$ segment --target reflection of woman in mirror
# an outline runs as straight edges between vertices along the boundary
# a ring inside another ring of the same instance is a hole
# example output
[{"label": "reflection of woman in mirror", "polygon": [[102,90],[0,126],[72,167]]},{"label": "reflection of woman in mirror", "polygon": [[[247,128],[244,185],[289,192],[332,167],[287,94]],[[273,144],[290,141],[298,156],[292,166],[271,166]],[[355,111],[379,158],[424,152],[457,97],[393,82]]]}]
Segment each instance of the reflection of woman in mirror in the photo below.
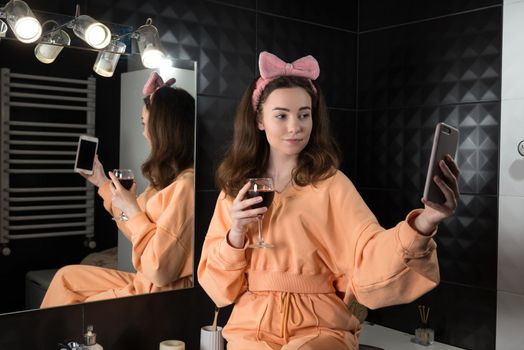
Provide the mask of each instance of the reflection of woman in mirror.
[{"label": "reflection of woman in mirror", "polygon": [[117,221],[118,227],[132,243],[132,261],[137,273],[132,273],[85,265],[73,265],[64,267],[57,272],[53,279],[42,303],[42,307],[47,307],[189,287],[193,285],[192,270],[193,261],[194,187],[193,150],[195,107],[194,98],[185,90],[168,86],[174,82],[169,80],[165,85],[156,73],[152,74],[144,88],[145,102],[142,112],[144,130],[143,134],[150,144],[151,150],[149,157],[142,166],[143,175],[149,180],[149,187],[136,198],[136,183],[128,190],[124,189],[112,173],[108,179],[98,158],[95,159],[93,175],[83,177],[99,188],[98,193],[103,198],[105,207],[115,218],[123,211],[128,216],[128,221]]},{"label": "reflection of woman in mirror", "polygon": [[[315,80],[319,74],[318,62],[310,55],[289,64],[268,53],[261,53],[259,63],[261,75],[247,90],[237,110],[232,144],[218,170],[217,177],[221,190],[204,244],[198,270],[198,281],[219,307],[236,303],[223,333],[228,342],[228,349],[309,349],[358,350],[359,321],[350,307],[358,302],[372,308],[410,302],[436,286],[440,280],[434,239],[438,223],[454,213],[459,195],[457,182],[458,168],[451,158],[439,164],[446,178],[434,178],[447,200],[443,205],[424,201],[424,208],[415,209],[393,228],[383,229],[350,180],[339,170],[337,150],[329,133],[327,108],[319,86]],[[246,178],[271,177],[274,183],[274,200],[268,207],[255,207],[263,198],[248,196],[249,183]],[[247,245],[257,239],[257,216],[263,215],[264,238],[275,247],[250,250]]]}]

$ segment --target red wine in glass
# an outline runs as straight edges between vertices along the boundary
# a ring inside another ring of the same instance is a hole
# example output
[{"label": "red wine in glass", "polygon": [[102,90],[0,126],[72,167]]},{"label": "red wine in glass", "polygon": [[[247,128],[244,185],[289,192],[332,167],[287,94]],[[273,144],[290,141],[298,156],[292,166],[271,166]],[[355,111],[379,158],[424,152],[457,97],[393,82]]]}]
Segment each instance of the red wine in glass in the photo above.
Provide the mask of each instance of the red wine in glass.
[{"label": "red wine in glass", "polygon": [[127,190],[130,190],[134,182],[134,179],[130,178],[132,179],[119,179],[120,184]]},{"label": "red wine in glass", "polygon": [[[134,180],[134,174],[132,170],[130,169],[115,169],[114,168],[113,173],[120,183],[126,190],[130,190],[133,184]],[[113,218],[114,220],[119,221],[126,221],[129,219],[123,211],[119,216]]]},{"label": "red wine in glass", "polygon": [[262,201],[251,206],[254,209],[262,207],[267,207],[268,209],[273,200],[274,196],[274,191],[272,190],[268,190],[265,189],[261,190],[253,191],[255,190],[249,190],[247,194],[248,198],[253,198],[258,196],[262,196]]},{"label": "red wine in glass", "polygon": [[[269,208],[273,200],[274,196],[274,191],[273,180],[270,178],[251,178],[247,180],[250,182],[250,187],[247,193],[247,198],[252,198],[258,196],[262,196],[262,201],[253,205],[252,207],[253,209],[263,207]],[[258,235],[257,239],[254,243],[249,245],[249,247],[254,248],[270,248],[274,247],[272,244],[265,242],[262,236],[262,223],[263,215],[257,216],[258,226]]]}]

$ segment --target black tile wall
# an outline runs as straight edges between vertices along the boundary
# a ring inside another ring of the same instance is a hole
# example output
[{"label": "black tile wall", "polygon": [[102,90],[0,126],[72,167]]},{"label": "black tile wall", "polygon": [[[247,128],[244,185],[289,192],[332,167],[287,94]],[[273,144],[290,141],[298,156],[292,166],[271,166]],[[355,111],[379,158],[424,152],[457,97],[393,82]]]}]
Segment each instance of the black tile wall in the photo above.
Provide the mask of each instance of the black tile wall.
[{"label": "black tile wall", "polygon": [[[199,203],[198,209],[195,214],[196,227],[195,228],[196,235],[195,240],[195,249],[194,253],[196,257],[200,257],[206,233],[214,211],[219,192],[215,190],[209,191],[202,191],[200,190],[196,192],[196,202]],[[196,258],[194,268],[195,272],[195,276],[197,276],[196,272],[198,268],[199,259]],[[195,278],[197,284],[199,279]]]},{"label": "black tile wall", "polygon": [[459,128],[460,134],[457,162],[461,170],[460,182],[459,186],[462,193],[473,193],[493,195],[497,193],[498,153],[500,114],[500,102],[442,105],[412,108],[399,108],[364,110],[358,111],[358,149],[363,151],[358,153],[358,171],[357,180],[359,184],[365,187],[396,189],[422,192],[425,181],[435,126],[437,122],[445,122]]},{"label": "black tile wall", "polygon": [[343,110],[329,109],[330,123],[333,137],[334,136],[341,151],[341,159],[340,170],[344,172],[353,182],[355,182],[357,165],[357,115],[356,111],[350,110]]},{"label": "black tile wall", "polygon": [[198,166],[196,183],[199,190],[211,190],[216,188],[214,177],[216,167],[217,167],[232,139],[233,131],[233,124],[236,107],[238,100],[227,98],[199,96],[197,101],[198,105],[197,138],[197,166]]},{"label": "black tile wall", "polygon": [[358,24],[358,1],[354,0],[340,2],[342,1],[333,0],[323,1],[322,6],[318,6],[318,3],[298,0],[278,1],[260,0],[258,3],[258,10],[287,17],[325,25],[331,27],[335,27],[356,32]]},{"label": "black tile wall", "polygon": [[497,258],[498,202],[496,196],[473,195],[466,195],[462,194],[456,214],[440,225],[439,232],[435,239],[438,245],[439,262],[441,270],[441,279],[471,286],[496,290],[497,280]]},{"label": "black tile wall", "polygon": [[241,7],[252,9],[255,9],[256,7],[257,0],[210,0],[210,1],[218,3],[226,4]]},{"label": "black tile wall", "polygon": [[501,54],[501,24],[502,17],[501,6],[481,11],[446,17],[424,22],[361,34],[359,45],[359,109],[370,109],[465,103],[500,100]]},{"label": "black tile wall", "polygon": [[453,14],[457,12],[475,10],[483,7],[501,4],[502,0],[468,0],[456,1],[452,0],[432,1],[400,0],[387,1],[379,0],[365,1],[360,1],[359,31],[364,31],[376,28],[405,23],[407,22],[420,20]]},{"label": "black tile wall", "polygon": [[[462,194],[455,214],[440,225],[436,240],[440,271],[442,281],[464,284],[478,288],[496,288],[497,240],[497,221],[498,205],[496,196],[474,195],[466,195]],[[422,193],[398,190],[378,189],[364,189],[360,193],[383,227],[392,227],[405,218],[410,209],[423,207],[420,201]]]},{"label": "black tile wall", "polygon": [[[442,283],[438,288],[410,304],[376,310],[370,313],[369,320],[410,333],[418,326],[416,305],[422,303],[431,304],[430,325],[436,329],[436,340],[469,349],[494,349],[495,344],[497,263],[498,178],[500,110],[502,6],[481,7],[501,3],[486,1],[443,2],[377,1],[361,2],[358,65],[357,168],[357,183],[364,198],[383,226],[391,227],[404,218],[409,210],[420,206],[435,124],[441,120],[458,127],[460,134],[457,162],[461,170],[460,183],[461,197],[455,215],[439,225],[439,232],[436,238]],[[433,18],[416,22],[408,21]]]}]

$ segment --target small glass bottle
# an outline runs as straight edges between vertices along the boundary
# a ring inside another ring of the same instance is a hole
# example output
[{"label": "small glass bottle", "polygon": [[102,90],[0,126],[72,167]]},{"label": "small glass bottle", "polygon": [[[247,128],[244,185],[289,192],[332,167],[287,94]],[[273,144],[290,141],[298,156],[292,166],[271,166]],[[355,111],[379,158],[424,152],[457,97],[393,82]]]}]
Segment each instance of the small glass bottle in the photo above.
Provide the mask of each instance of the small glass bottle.
[{"label": "small glass bottle", "polygon": [[96,333],[93,332],[93,327],[92,325],[88,325],[86,334],[84,334],[84,345],[81,350],[103,350],[103,347],[99,344],[96,343]]}]

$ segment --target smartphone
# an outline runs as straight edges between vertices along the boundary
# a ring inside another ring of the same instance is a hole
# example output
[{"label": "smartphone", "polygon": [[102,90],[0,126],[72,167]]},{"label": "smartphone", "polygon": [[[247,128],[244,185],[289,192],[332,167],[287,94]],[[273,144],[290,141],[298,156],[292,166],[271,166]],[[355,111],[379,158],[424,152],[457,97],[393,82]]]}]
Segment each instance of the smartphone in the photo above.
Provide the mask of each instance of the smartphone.
[{"label": "smartphone", "polygon": [[98,138],[93,136],[85,135],[80,135],[77,150],[74,168],[74,171],[84,173],[90,175],[93,173],[93,165],[95,156],[97,152],[98,142]]},{"label": "smartphone", "polygon": [[436,125],[436,126],[431,154],[424,190],[423,198],[432,202],[442,204],[446,201],[444,195],[433,179],[436,174],[445,181],[446,179],[441,170],[438,163],[448,154],[454,159],[455,158],[459,140],[459,129],[441,122]]}]

